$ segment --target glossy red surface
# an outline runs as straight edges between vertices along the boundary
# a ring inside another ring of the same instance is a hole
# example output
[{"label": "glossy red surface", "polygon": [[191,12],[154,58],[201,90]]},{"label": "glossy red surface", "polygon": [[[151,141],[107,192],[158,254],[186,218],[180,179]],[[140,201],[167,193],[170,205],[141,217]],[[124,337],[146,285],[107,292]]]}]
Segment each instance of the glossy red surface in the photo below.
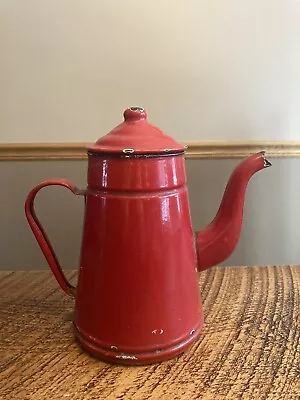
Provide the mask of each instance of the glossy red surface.
[{"label": "glossy red surface", "polygon": [[202,327],[203,317],[198,288],[196,257],[194,249],[194,235],[191,224],[188,195],[185,182],[184,156],[165,157],[154,159],[110,159],[106,157],[90,156],[89,163],[89,174],[86,209],[79,277],[76,298],[75,331],[80,340],[90,351],[114,361],[130,363],[151,362],[167,358],[175,354],[196,338]]},{"label": "glossy red surface", "polygon": [[176,152],[183,151],[185,147],[172,138],[171,136],[167,135],[157,127],[147,121],[147,113],[143,108],[137,107],[132,107],[125,110],[123,114],[124,118],[124,121],[98,140],[95,144],[89,146],[88,151],[100,153],[148,154],[151,154]]},{"label": "glossy red surface", "polygon": [[[154,157],[152,152],[158,151],[165,139],[145,123],[145,112],[139,109],[137,115],[135,110],[125,110],[125,124],[93,148],[89,148],[87,190],[81,191],[67,181],[62,179],[43,182],[30,191],[25,204],[25,211],[28,222],[48,263],[61,287],[68,295],[75,296],[74,333],[83,347],[96,356],[109,362],[127,364],[148,364],[165,360],[184,352],[200,335],[203,324],[203,312],[198,286],[198,270],[205,269],[222,261],[231,254],[237,242],[241,227],[245,190],[250,177],[257,171],[269,165],[262,153],[251,156],[240,164],[233,173],[225,192],[219,212],[210,226],[195,235],[192,228],[186,178],[184,155],[180,153],[174,154],[164,150]],[[39,190],[48,185],[62,185],[74,193],[84,195],[86,200],[82,238],[78,284],[76,290],[67,282],[53,249],[34,211],[34,199]],[[117,155],[112,149],[122,148],[127,139],[136,145],[134,153],[128,154],[121,151]],[[147,155],[140,155],[146,148],[150,151]],[[139,131],[145,140],[137,139]]]},{"label": "glossy red surface", "polygon": [[28,195],[25,204],[25,214],[30,227],[51,269],[57,281],[65,293],[74,297],[75,289],[67,280],[59,263],[59,262],[45,231],[42,226],[35,212],[34,208],[34,204],[35,198],[38,192],[43,188],[49,186],[62,186],[67,188],[76,195],[81,195],[84,193],[76,188],[77,187],[65,179],[53,179],[41,183],[32,189]]},{"label": "glossy red surface", "polygon": [[264,152],[261,152],[248,157],[239,164],[232,173],[227,185],[217,214],[213,221],[203,230],[196,233],[196,240],[198,264],[199,272],[222,262],[230,256],[234,250],[239,240],[242,226],[245,195],[248,183],[251,177],[257,172],[272,165],[269,161],[265,159]]}]

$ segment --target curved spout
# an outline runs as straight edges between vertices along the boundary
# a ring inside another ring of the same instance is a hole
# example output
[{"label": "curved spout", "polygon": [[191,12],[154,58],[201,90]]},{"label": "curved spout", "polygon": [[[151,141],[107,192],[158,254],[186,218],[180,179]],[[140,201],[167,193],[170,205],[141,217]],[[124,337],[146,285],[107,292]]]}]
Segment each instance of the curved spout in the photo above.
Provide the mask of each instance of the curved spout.
[{"label": "curved spout", "polygon": [[272,165],[265,157],[265,152],[263,151],[248,157],[239,164],[233,172],[228,182],[218,211],[212,222],[205,228],[202,231],[196,232],[196,245],[198,264],[198,270],[201,271],[220,263],[229,257],[235,249],[240,236],[242,225],[245,196],[247,186],[251,177],[257,172]]}]

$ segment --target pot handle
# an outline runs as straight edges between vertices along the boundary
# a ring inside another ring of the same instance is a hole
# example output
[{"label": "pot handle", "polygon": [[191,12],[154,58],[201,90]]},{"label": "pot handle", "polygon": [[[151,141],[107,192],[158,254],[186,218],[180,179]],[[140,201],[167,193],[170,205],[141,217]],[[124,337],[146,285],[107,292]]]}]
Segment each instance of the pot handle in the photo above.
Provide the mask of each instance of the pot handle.
[{"label": "pot handle", "polygon": [[39,191],[41,189],[47,186],[59,185],[65,187],[70,190],[73,194],[86,196],[86,191],[78,189],[77,187],[65,179],[54,179],[42,182],[33,188],[28,195],[25,204],[25,213],[27,220],[34,235],[57,281],[64,292],[71,297],[75,297],[76,288],[69,283],[64,274],[47,235],[36,215],[34,208],[34,203],[36,195]]}]

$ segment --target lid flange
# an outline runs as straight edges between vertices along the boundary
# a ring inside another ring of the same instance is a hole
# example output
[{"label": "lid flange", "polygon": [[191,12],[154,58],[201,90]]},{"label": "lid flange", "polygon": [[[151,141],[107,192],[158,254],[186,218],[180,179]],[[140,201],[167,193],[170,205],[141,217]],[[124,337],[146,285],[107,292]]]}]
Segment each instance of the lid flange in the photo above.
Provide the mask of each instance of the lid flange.
[{"label": "lid flange", "polygon": [[133,153],[135,152],[130,153],[110,152],[104,152],[94,151],[88,150],[87,154],[90,156],[102,157],[104,156],[124,158],[152,158],[167,157],[184,155],[185,151],[184,150],[167,152],[147,153]]}]

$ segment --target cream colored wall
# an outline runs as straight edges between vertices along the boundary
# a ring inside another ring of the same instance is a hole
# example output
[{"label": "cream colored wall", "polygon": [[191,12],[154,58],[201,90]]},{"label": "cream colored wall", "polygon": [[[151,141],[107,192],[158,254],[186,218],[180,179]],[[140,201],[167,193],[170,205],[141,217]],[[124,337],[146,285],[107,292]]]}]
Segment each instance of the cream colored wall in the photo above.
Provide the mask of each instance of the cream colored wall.
[{"label": "cream colored wall", "polygon": [[94,141],[121,121],[123,108],[132,105],[143,105],[147,110],[151,121],[179,139],[184,140],[214,139],[247,140],[300,139],[300,52],[300,2],[296,0],[148,0],[141,1],[127,0],[0,0],[0,7],[0,142],[39,142]]},{"label": "cream colored wall", "polygon": [[[146,0],[138,2],[131,0],[43,0],[0,0],[0,143],[94,141],[121,121],[123,108],[132,105],[142,105],[148,110],[149,120],[180,140],[249,140],[300,139],[300,0]],[[300,194],[297,184],[300,159],[275,159],[273,168],[255,176],[249,185],[245,209],[245,221],[240,242],[228,264],[271,264],[298,263],[300,259],[300,231],[298,227]],[[80,186],[85,186],[86,165],[84,161],[33,162],[1,162],[0,167],[0,210],[0,269],[46,268],[46,263],[24,219],[24,197],[35,184],[51,177],[65,176]],[[37,207],[64,267],[76,268],[79,254],[83,203],[62,189],[50,189],[40,194]],[[189,160],[187,164],[193,222],[195,229],[205,225],[214,216],[228,176],[237,160]]]},{"label": "cream colored wall", "polygon": [[[273,166],[254,175],[249,184],[246,195],[244,222],[240,241],[232,256],[223,263],[226,265],[300,264],[300,207],[299,173],[300,167],[300,159],[273,159]],[[0,185],[1,189],[0,204],[1,215],[0,234],[0,270],[23,269],[37,269],[48,268],[45,260],[25,219],[24,208],[25,198],[32,187],[46,179],[64,177],[72,181],[79,187],[84,188],[86,183],[86,161],[29,161],[27,162],[1,162],[0,167]],[[82,198],[73,196],[68,190],[56,187],[42,189],[36,199],[36,211],[50,238],[64,268],[77,268],[80,249],[84,203]],[[204,227],[215,215],[229,175],[239,160],[187,160],[188,183],[193,226],[195,230]]]}]

